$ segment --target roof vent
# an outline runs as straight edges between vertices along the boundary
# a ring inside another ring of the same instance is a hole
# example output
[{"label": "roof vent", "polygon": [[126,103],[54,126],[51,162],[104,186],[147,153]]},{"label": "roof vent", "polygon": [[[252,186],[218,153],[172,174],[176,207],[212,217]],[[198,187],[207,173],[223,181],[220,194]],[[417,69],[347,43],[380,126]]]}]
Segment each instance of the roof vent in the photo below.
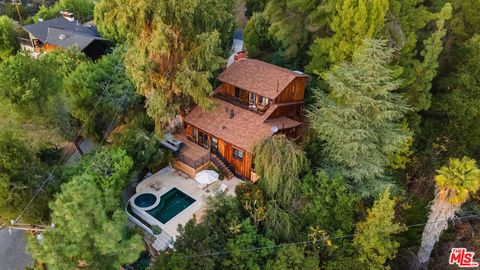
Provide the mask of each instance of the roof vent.
[{"label": "roof vent", "polygon": [[58,38],[61,40],[64,40],[68,37],[64,34],[61,34],[61,36],[60,34]]},{"label": "roof vent", "polygon": [[230,119],[234,118],[235,114],[233,109],[230,110],[230,116],[229,114]]}]

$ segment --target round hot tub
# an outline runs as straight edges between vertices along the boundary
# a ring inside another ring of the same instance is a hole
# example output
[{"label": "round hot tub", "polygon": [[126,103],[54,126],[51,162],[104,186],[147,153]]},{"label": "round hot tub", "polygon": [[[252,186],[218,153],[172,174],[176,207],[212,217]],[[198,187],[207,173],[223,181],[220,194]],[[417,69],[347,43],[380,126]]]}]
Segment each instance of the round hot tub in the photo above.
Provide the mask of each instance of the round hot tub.
[{"label": "round hot tub", "polygon": [[144,193],[139,195],[134,199],[134,204],[142,208],[147,208],[153,206],[157,200],[157,198],[154,194],[148,193]]}]

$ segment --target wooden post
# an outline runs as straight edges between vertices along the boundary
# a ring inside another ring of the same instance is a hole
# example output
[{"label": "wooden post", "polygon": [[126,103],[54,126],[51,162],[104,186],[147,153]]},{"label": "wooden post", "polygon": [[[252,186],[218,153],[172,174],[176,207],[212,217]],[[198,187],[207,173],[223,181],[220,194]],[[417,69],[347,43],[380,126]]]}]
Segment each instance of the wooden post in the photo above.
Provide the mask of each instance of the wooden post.
[{"label": "wooden post", "polygon": [[16,7],[17,12],[19,19],[21,25],[23,25],[23,20],[19,10],[19,5],[21,5],[21,1],[20,3],[21,0],[15,0],[13,1]]}]

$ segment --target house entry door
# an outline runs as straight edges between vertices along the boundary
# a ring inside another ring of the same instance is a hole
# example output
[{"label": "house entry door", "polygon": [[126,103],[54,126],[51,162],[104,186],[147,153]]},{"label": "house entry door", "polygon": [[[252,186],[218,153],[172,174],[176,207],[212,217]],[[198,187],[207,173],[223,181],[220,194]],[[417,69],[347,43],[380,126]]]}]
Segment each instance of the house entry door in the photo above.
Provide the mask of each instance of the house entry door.
[{"label": "house entry door", "polygon": [[198,139],[198,143],[203,147],[208,149],[209,145],[209,140],[208,135],[202,132],[199,132]]}]

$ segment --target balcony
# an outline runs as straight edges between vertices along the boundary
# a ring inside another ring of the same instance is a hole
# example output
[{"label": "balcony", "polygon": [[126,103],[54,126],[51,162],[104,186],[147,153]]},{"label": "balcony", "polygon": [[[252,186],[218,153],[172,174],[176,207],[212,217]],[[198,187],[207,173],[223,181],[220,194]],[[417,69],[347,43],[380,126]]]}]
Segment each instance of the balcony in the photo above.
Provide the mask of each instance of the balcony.
[{"label": "balcony", "polygon": [[261,115],[263,115],[266,110],[267,110],[269,106],[268,105],[260,107],[252,106],[247,102],[243,102],[239,100],[239,99],[224,93],[216,93],[214,96],[227,102],[237,106]]}]

